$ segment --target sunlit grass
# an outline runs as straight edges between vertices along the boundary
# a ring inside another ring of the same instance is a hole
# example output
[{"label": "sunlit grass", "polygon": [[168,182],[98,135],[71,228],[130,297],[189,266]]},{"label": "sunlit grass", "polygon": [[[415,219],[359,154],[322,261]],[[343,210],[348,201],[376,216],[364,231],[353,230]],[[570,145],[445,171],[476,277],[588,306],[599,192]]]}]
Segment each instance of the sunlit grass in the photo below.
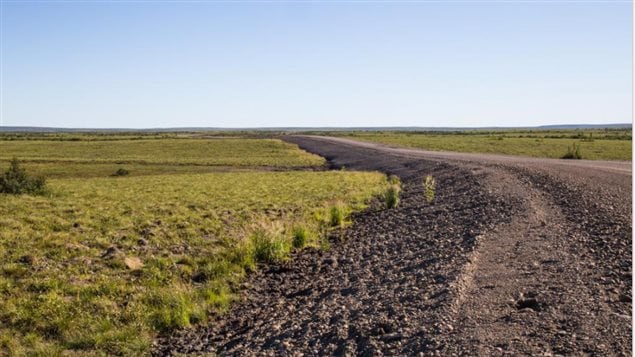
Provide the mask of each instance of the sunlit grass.
[{"label": "sunlit grass", "polygon": [[51,163],[56,162],[129,165],[133,164],[223,166],[236,166],[240,167],[257,166],[286,167],[315,166],[324,165],[324,158],[299,150],[295,145],[272,139],[220,138],[212,139],[173,139],[127,140],[75,141],[31,140],[0,141],[0,160],[6,161],[16,157],[25,162]]},{"label": "sunlit grass", "polygon": [[[129,171],[129,176],[164,175],[201,173],[253,171],[259,169],[280,171],[294,168],[259,166],[236,166],[176,164],[144,164],[135,163],[127,164],[105,163],[52,162],[28,162],[20,161],[22,166],[29,174],[34,175],[43,176],[49,178],[82,178],[111,177],[120,169],[124,169]],[[9,165],[9,161],[0,160],[0,170],[6,169]]]},{"label": "sunlit grass", "polygon": [[584,159],[597,160],[631,160],[632,154],[632,144],[630,131],[625,130],[617,131],[545,131],[525,132],[515,131],[452,133],[397,133],[393,132],[371,133],[352,133],[346,135],[353,139],[406,147],[411,147],[434,151],[451,151],[499,154],[551,158],[561,158],[573,144],[579,145],[581,154]]},{"label": "sunlit grass", "polygon": [[370,198],[385,190],[386,180],[380,173],[338,172],[242,172],[199,174],[154,175],[137,177],[51,179],[49,196],[0,196],[0,350],[10,354],[37,353],[48,355],[70,351],[96,352],[114,354],[137,354],[147,352],[154,335],[158,332],[205,321],[209,315],[227,309],[232,300],[237,282],[260,262],[283,259],[294,246],[319,245],[319,235],[324,226],[330,225],[328,218],[333,201],[346,210],[361,209]]}]

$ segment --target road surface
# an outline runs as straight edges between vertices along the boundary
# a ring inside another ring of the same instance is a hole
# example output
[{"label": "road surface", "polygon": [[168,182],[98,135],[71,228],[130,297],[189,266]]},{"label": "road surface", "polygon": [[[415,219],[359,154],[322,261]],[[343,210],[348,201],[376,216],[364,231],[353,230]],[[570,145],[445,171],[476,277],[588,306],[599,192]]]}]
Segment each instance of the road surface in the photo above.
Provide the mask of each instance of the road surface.
[{"label": "road surface", "polygon": [[[209,325],[159,338],[154,353],[165,356],[177,352],[213,352],[229,355],[321,355],[325,354],[374,355],[582,355],[631,355],[632,259],[632,164],[624,162],[572,161],[477,154],[421,151],[331,137],[291,136],[283,139],[327,158],[333,167],[355,170],[376,170],[400,176],[405,187],[399,207],[388,210],[375,207],[356,216],[352,226],[334,237],[330,251],[309,250],[297,254],[291,262],[265,267],[247,280],[240,300],[228,313],[213,320]],[[437,179],[436,201],[429,205],[423,197],[422,179],[429,174]]]}]

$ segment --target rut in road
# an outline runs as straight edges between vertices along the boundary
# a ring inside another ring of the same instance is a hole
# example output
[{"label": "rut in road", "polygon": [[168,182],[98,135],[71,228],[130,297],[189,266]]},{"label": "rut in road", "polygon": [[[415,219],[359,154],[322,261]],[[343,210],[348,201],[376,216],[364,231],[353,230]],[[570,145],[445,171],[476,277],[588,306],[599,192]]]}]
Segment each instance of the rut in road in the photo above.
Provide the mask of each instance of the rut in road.
[{"label": "rut in road", "polygon": [[[630,219],[625,218],[627,204],[620,210],[620,219],[605,215],[606,210],[600,204],[587,216],[572,215],[582,201],[565,185],[557,185],[536,173],[503,165],[425,160],[420,157],[304,137],[287,138],[307,150],[325,156],[336,167],[365,170],[377,170],[400,176],[405,187],[401,206],[392,210],[371,209],[354,217],[354,224],[335,239],[330,251],[303,251],[286,264],[267,266],[248,278],[242,300],[208,326],[179,332],[158,339],[154,353],[158,355],[197,352],[214,352],[228,355],[345,354],[516,354],[563,353],[630,354],[630,286],[627,263],[633,259],[624,247],[630,246]],[[435,203],[428,205],[423,196],[422,178],[429,174],[436,178],[438,187]]]},{"label": "rut in road", "polygon": [[590,255],[589,248],[570,238],[578,234],[575,224],[567,219],[566,215],[547,193],[538,190],[527,180],[519,182],[518,178],[505,171],[497,171],[492,174],[497,186],[521,198],[526,202],[525,209],[514,216],[511,222],[500,225],[480,238],[478,248],[471,256],[458,285],[459,295],[453,306],[454,320],[458,328],[449,335],[442,354],[487,355],[507,353],[530,355],[551,354],[563,355],[589,353],[606,355],[627,353],[630,342],[627,329],[630,324],[630,317],[613,311],[602,291],[593,281],[600,281],[595,259],[580,259]]}]

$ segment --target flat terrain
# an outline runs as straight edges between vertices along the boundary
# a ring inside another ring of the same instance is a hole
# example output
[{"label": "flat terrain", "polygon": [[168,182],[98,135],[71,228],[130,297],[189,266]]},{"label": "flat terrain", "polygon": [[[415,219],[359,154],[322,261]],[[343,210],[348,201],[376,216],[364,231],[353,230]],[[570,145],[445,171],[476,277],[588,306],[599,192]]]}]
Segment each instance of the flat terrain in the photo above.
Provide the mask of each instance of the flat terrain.
[{"label": "flat terrain", "polygon": [[[158,339],[154,352],[161,355],[179,352],[215,352],[226,355],[303,353],[307,355],[337,354],[514,355],[631,355],[632,270],[631,164],[623,162],[573,161],[516,158],[496,155],[461,154],[393,148],[339,138],[311,137],[286,137],[288,141],[327,158],[332,166],[364,170],[378,170],[400,176],[405,186],[400,206],[391,210],[371,209],[355,215],[354,224],[342,234],[333,236],[331,251],[306,250],[287,263],[276,264],[249,277],[241,301],[206,327],[184,330]],[[437,178],[437,193],[432,204],[424,199],[423,179],[427,174]]]},{"label": "flat terrain", "polygon": [[546,158],[560,158],[577,144],[583,159],[596,160],[632,160],[632,134],[630,130],[618,129],[608,129],[606,130],[533,130],[529,131],[511,130],[486,131],[482,130],[455,132],[374,132],[332,133],[337,135],[360,141],[374,142],[403,147],[408,147],[434,151],[450,151],[455,152],[500,154],[522,156]]},{"label": "flat terrain", "polygon": [[[30,173],[49,176],[47,194],[37,196],[0,194],[0,355],[53,355],[73,353],[134,355],[147,353],[156,334],[203,321],[228,307],[244,275],[263,262],[285,260],[294,248],[319,247],[325,244],[324,235],[333,228],[328,215],[335,206],[345,214],[364,208],[370,199],[385,189],[385,175],[374,172],[324,171],[322,158],[299,150],[296,145],[273,140],[222,138],[192,140],[159,138],[146,140],[48,141],[0,141],[0,151],[4,157],[17,156],[28,160],[25,165]],[[129,169],[129,176],[111,176],[119,166]],[[216,172],[191,173],[186,170],[193,166]],[[298,246],[293,240],[299,230],[306,239]],[[115,164],[133,159],[134,164]],[[101,160],[113,163],[95,164]]]},{"label": "flat terrain", "polygon": [[28,139],[12,140],[0,140],[0,164],[7,164],[12,158],[17,157],[24,163],[25,168],[31,172],[49,177],[91,177],[106,176],[121,167],[128,169],[133,175],[142,174],[192,173],[208,172],[224,168],[228,170],[256,168],[281,169],[322,166],[325,161],[318,156],[308,154],[287,143],[272,139],[259,139],[235,137],[213,137],[205,139],[195,138],[149,136],[142,139],[134,137],[110,136],[103,135],[99,137],[87,136],[75,136],[58,138],[54,140],[36,137]]}]

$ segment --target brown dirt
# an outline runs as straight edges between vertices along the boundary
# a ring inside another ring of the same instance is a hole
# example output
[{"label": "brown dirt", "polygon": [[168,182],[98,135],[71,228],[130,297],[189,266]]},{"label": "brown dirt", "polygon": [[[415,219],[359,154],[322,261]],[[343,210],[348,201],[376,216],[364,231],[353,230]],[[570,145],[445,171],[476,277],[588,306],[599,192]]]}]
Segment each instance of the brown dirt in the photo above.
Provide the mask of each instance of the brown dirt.
[{"label": "brown dirt", "polygon": [[[632,234],[631,163],[531,159],[503,156],[431,152],[394,148],[336,138],[286,137],[307,150],[325,156],[334,167],[381,171],[400,176],[405,185],[401,206],[390,210],[372,209],[356,215],[354,225],[334,239],[331,251],[303,251],[287,264],[266,267],[249,277],[242,299],[226,315],[217,317],[209,326],[180,331],[158,339],[154,354],[209,352],[234,355],[406,354],[445,355],[568,355],[631,355]],[[433,205],[425,203],[421,181],[428,173],[437,179],[437,196]]]}]

